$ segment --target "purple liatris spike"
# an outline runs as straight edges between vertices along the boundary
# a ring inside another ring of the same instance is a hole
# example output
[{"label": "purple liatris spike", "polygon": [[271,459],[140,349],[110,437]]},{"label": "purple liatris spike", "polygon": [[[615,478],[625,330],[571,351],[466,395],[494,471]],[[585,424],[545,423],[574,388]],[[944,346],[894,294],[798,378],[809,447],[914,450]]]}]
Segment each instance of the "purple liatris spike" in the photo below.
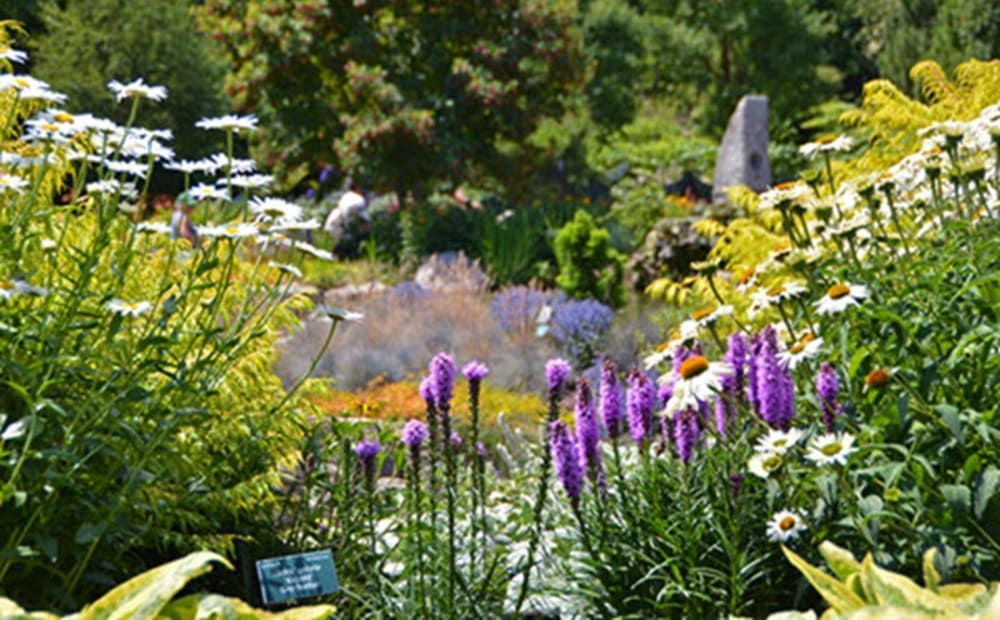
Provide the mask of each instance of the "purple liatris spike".
[{"label": "purple liatris spike", "polygon": [[758,414],[768,425],[781,430],[788,430],[795,413],[794,382],[788,370],[783,367],[778,357],[777,331],[770,324],[761,333],[762,344],[756,359],[757,394],[759,406]]},{"label": "purple liatris spike", "polygon": [[487,452],[485,445],[481,442],[477,442],[475,446],[476,453],[481,457],[486,456]]},{"label": "purple liatris spike", "polygon": [[729,339],[725,360],[732,370],[732,373],[723,377],[721,394],[716,401],[716,426],[720,435],[724,435],[726,431],[728,420],[732,419],[744,397],[745,365],[748,352],[747,341],[741,332],[734,332]]},{"label": "purple liatris spike", "polygon": [[462,373],[469,382],[481,382],[484,377],[488,375],[490,371],[487,365],[479,361],[471,361],[462,367]]},{"label": "purple liatris spike", "polygon": [[449,441],[452,446],[456,448],[463,446],[463,440],[458,432],[453,431],[450,435]]},{"label": "purple liatris spike", "polygon": [[597,420],[594,401],[590,385],[586,378],[580,378],[577,385],[575,409],[575,423],[580,455],[581,466],[586,470],[593,482],[601,479],[603,471],[600,450],[600,431]]},{"label": "purple liatris spike", "polygon": [[449,410],[456,374],[456,367],[453,357],[443,352],[434,356],[429,365],[431,381],[430,386],[436,408],[442,413]]},{"label": "purple liatris spike", "polygon": [[614,362],[606,360],[602,368],[600,383],[600,405],[603,422],[609,436],[615,438],[620,436],[623,417],[623,406],[621,390],[616,375],[616,368]]},{"label": "purple liatris spike", "polygon": [[578,505],[582,486],[582,479],[583,475],[578,456],[576,443],[565,422],[558,420],[550,424],[550,445],[556,474],[562,485],[566,494],[574,507]]},{"label": "purple liatris spike", "polygon": [[822,362],[816,380],[816,388],[822,410],[822,422],[827,433],[835,433],[835,420],[841,411],[841,405],[838,400],[839,390],[839,383],[836,369],[828,362]]},{"label": "purple liatris spike", "polygon": [[653,423],[653,413],[656,403],[656,392],[654,384],[645,373],[638,369],[634,369],[630,374],[628,380],[628,389],[626,397],[626,406],[630,433],[634,441],[640,445],[654,432]]},{"label": "purple liatris spike", "polygon": [[676,446],[679,458],[684,462],[688,462],[693,458],[694,448],[699,435],[699,429],[698,416],[693,408],[689,407],[674,414],[674,442]]},{"label": "purple liatris spike", "polygon": [[673,381],[658,386],[657,395],[658,402],[656,406],[661,408],[666,406],[667,403],[673,395],[674,387]]},{"label": "purple liatris spike", "polygon": [[418,420],[409,420],[404,426],[401,433],[402,441],[409,447],[411,451],[418,451],[422,443],[426,440],[428,432],[425,424]]},{"label": "purple liatris spike", "polygon": [[759,412],[760,408],[759,391],[759,375],[761,354],[764,344],[762,332],[759,332],[753,336],[751,343],[751,347],[747,363],[747,394],[750,406],[754,412]]},{"label": "purple liatris spike", "polygon": [[361,464],[362,469],[367,476],[373,476],[375,469],[375,461],[380,449],[380,444],[376,441],[362,440],[355,445],[354,450]]},{"label": "purple liatris spike", "polygon": [[568,362],[560,358],[555,358],[548,361],[545,366],[545,373],[549,391],[557,391],[563,384],[571,372],[571,368]]},{"label": "purple liatris spike", "polygon": [[432,385],[432,378],[429,376],[424,376],[419,385],[419,393],[429,409],[435,409],[434,401],[434,397]]}]

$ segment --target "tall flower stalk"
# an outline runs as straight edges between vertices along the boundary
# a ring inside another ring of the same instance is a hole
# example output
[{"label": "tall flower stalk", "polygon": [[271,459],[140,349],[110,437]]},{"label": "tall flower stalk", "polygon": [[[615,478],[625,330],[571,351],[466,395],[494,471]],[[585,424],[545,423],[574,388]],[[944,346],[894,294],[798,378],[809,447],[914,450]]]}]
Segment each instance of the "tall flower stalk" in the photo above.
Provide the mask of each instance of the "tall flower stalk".
[{"label": "tall flower stalk", "polygon": [[482,547],[484,554],[486,549],[485,488],[485,459],[479,439],[480,429],[480,409],[479,404],[482,379],[489,373],[489,368],[481,362],[473,361],[463,367],[462,372],[468,382],[472,431],[471,444],[469,453],[473,464],[473,481],[474,487],[472,495],[470,550],[470,576],[475,574],[476,565],[477,533],[481,533],[483,538]]}]

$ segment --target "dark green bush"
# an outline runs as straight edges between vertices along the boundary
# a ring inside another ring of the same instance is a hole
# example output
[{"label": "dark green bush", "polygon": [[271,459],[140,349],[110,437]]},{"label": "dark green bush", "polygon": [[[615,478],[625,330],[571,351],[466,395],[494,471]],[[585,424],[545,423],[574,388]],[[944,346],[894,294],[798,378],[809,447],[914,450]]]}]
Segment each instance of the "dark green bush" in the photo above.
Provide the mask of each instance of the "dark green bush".
[{"label": "dark green bush", "polygon": [[579,299],[595,299],[614,306],[621,306],[624,302],[624,288],[622,283],[624,267],[624,257],[612,247],[610,233],[596,224],[593,217],[585,211],[576,211],[574,218],[559,231],[554,240],[554,251],[559,270],[556,281],[559,287],[572,297]]}]

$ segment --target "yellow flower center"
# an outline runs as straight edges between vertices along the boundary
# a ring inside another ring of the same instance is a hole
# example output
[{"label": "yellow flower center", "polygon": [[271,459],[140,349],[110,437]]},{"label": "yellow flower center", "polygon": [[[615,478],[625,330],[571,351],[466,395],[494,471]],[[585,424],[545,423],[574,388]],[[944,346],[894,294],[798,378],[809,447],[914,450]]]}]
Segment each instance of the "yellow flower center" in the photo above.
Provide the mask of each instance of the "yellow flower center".
[{"label": "yellow flower center", "polygon": [[768,289],[767,294],[768,296],[773,297],[779,296],[781,294],[786,290],[783,285],[779,284]]},{"label": "yellow flower center", "polygon": [[751,266],[743,271],[739,278],[739,284],[743,285],[747,284],[754,275],[756,270]]},{"label": "yellow flower center", "polygon": [[655,350],[658,354],[666,350],[670,344],[670,342],[668,341],[664,341],[657,346]]},{"label": "yellow flower center", "polygon": [[779,254],[790,250],[790,244],[786,242],[775,246],[772,250],[772,253]]},{"label": "yellow flower center", "polygon": [[27,80],[23,78],[19,78],[15,80],[15,84],[21,88],[28,88],[30,84],[29,84],[28,80]]},{"label": "yellow flower center", "polygon": [[[768,472],[776,470],[780,467],[783,461],[781,457],[777,455],[772,455],[762,461],[762,465],[765,471],[769,471]],[[777,442],[775,445],[778,446]]]},{"label": "yellow flower center", "polygon": [[833,286],[828,289],[828,297],[831,299],[839,299],[846,296],[850,293],[850,287],[847,285],[842,283]]},{"label": "yellow flower center", "polygon": [[789,515],[784,517],[780,520],[778,524],[779,528],[783,531],[787,531],[792,529],[795,525],[796,521],[795,517]]},{"label": "yellow flower center", "polygon": [[773,445],[774,447],[779,449],[783,447],[787,444],[787,439],[779,439],[775,441],[774,440]]},{"label": "yellow flower center", "polygon": [[75,119],[71,114],[64,112],[59,112],[54,115],[54,119],[58,122],[63,123],[67,123],[71,122]]},{"label": "yellow flower center", "polygon": [[815,335],[810,332],[804,335],[800,340],[789,348],[789,352],[796,354],[802,352],[807,345],[815,339]]},{"label": "yellow flower center", "polygon": [[0,283],[0,289],[7,290],[14,290],[15,286],[14,282],[9,280],[2,280]]},{"label": "yellow flower center", "polygon": [[711,306],[703,308],[697,310],[692,313],[692,317],[696,322],[710,315],[716,311],[716,306]]},{"label": "yellow flower center", "polygon": [[795,186],[796,182],[794,181],[790,181],[784,182],[775,185],[774,189],[779,190],[786,190],[791,188]]},{"label": "yellow flower center", "polygon": [[822,447],[820,450],[825,456],[834,456],[840,453],[843,449],[842,445],[838,442],[833,442]]},{"label": "yellow flower center", "polygon": [[239,229],[233,226],[230,226],[225,229],[228,234],[235,235],[239,233]]},{"label": "yellow flower center", "polygon": [[891,375],[885,368],[879,368],[868,373],[865,380],[866,386],[870,388],[878,388],[887,384],[891,379]]},{"label": "yellow flower center", "polygon": [[42,129],[43,129],[48,132],[55,132],[59,130],[58,126],[52,123],[45,123],[41,125]]},{"label": "yellow flower center", "polygon": [[684,361],[681,365],[679,371],[680,374],[683,379],[690,379],[699,375],[708,369],[709,363],[707,359],[703,356],[694,356]]},{"label": "yellow flower center", "polygon": [[825,144],[833,142],[837,137],[834,135],[825,135],[816,139],[815,142],[818,144]]}]

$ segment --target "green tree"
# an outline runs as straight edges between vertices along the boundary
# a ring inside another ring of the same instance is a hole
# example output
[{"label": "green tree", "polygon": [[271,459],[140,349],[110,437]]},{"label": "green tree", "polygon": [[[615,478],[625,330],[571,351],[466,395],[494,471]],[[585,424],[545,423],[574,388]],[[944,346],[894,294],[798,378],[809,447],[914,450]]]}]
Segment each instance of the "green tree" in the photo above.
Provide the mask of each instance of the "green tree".
[{"label": "green tree", "polygon": [[41,16],[46,32],[30,42],[35,62],[34,74],[70,96],[67,105],[74,111],[85,111],[125,122],[130,108],[116,104],[106,85],[110,80],[129,81],[141,76],[148,83],[165,85],[170,93],[163,103],[144,106],[143,118],[147,126],[171,129],[176,137],[174,145],[179,156],[190,157],[207,154],[218,147],[208,133],[193,126],[198,119],[227,112],[222,89],[224,70],[212,42],[194,28],[189,0],[150,0],[138,3],[127,0],[69,0],[61,3],[49,1],[41,5]]},{"label": "green tree", "polygon": [[643,26],[642,17],[636,9],[623,0],[597,0],[587,4],[583,22],[584,51],[592,72],[587,84],[586,91],[592,119],[604,128],[618,128],[632,120],[645,89],[643,70],[647,54],[646,30]]},{"label": "green tree", "polygon": [[592,216],[585,211],[578,209],[573,219],[561,228],[554,239],[554,251],[559,269],[557,284],[564,292],[577,299],[593,299],[615,306],[621,306],[624,302],[624,291],[622,281],[624,266],[624,257],[612,247],[610,233],[597,225]]},{"label": "green tree", "polygon": [[566,144],[555,129],[573,109],[582,89],[582,49],[574,1],[507,0],[488,3],[402,0],[371,2],[329,3],[312,0],[207,0],[200,11],[200,25],[223,43],[231,68],[226,87],[238,109],[261,116],[263,128],[256,150],[271,164],[282,167],[291,183],[322,164],[332,163],[368,188],[421,197],[438,187],[470,182],[516,195],[528,190],[537,176]]},{"label": "green tree", "polygon": [[721,135],[734,106],[743,95],[757,92],[770,97],[772,118],[780,122],[793,122],[803,116],[808,108],[834,92],[838,76],[825,70],[824,40],[832,28],[828,14],[813,8],[808,0],[749,0],[742,2],[723,0],[644,0],[641,4],[653,31],[650,54],[656,66],[656,90],[686,102],[701,125],[713,135]]}]

